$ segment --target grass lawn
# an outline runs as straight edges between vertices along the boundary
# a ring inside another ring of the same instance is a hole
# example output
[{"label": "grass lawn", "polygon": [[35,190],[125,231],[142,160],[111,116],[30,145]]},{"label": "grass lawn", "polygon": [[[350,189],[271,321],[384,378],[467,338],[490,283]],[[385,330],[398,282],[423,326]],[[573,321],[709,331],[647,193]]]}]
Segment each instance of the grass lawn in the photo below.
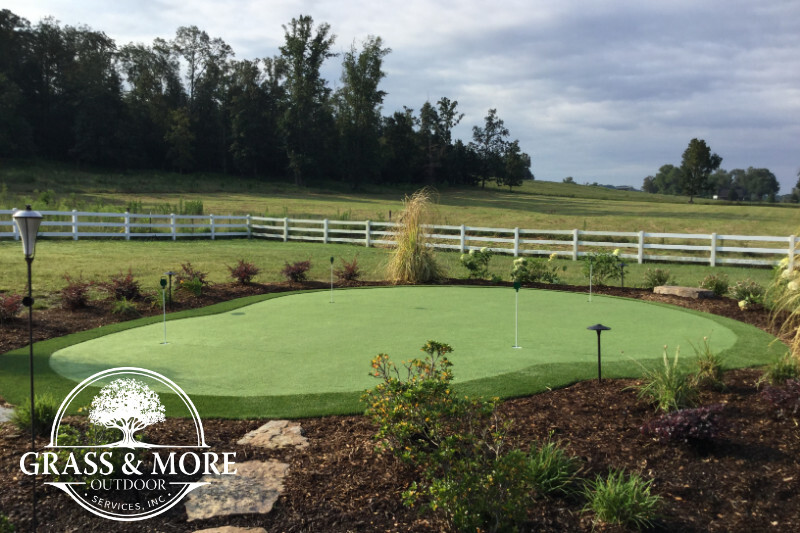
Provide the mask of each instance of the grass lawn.
[{"label": "grass lawn", "polygon": [[[57,398],[64,395],[79,381],[101,370],[119,366],[138,366],[168,375],[191,396],[202,417],[297,417],[361,411],[358,401],[360,393],[378,382],[368,376],[370,359],[378,353],[387,353],[397,362],[419,356],[419,347],[429,339],[452,344],[455,382],[463,393],[507,397],[530,394],[596,376],[596,339],[586,326],[601,322],[613,328],[603,336],[603,372],[606,377],[641,376],[643,365],[658,363],[665,343],[672,351],[681,345],[684,364],[692,359],[691,343],[698,344],[707,336],[714,350],[723,354],[726,368],[764,364],[774,356],[768,346],[773,337],[753,327],[724,318],[639,301],[595,296],[590,304],[585,294],[523,289],[519,294],[519,349],[514,349],[514,291],[498,287],[393,287],[335,291],[333,305],[327,291],[258,296],[176,315],[167,325],[168,345],[163,342],[163,325],[153,317],[42,342],[36,345],[39,390],[49,389]],[[25,399],[28,350],[21,349],[2,356],[3,372],[0,385],[7,400],[17,404]]]}]

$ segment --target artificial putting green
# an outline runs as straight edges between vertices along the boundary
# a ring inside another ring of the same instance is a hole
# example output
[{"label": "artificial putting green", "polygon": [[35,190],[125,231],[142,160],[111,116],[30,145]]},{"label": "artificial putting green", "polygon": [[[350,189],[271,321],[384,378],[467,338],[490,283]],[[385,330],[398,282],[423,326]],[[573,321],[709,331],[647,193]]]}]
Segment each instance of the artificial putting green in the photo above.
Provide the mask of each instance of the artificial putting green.
[{"label": "artificial putting green", "polygon": [[435,287],[427,286],[336,290],[332,298],[328,291],[292,293],[247,299],[248,305],[227,304],[220,313],[170,320],[167,324],[167,344],[163,344],[163,323],[155,322],[126,329],[120,325],[113,333],[55,347],[49,359],[54,381],[74,383],[102,370],[123,365],[152,369],[172,379],[190,395],[203,416],[245,417],[262,416],[304,416],[361,410],[357,400],[360,393],[378,382],[369,375],[371,358],[382,351],[398,362],[423,355],[418,349],[429,339],[448,343],[455,349],[451,357],[456,384],[465,392],[505,397],[531,393],[596,376],[596,334],[585,327],[600,322],[612,328],[602,336],[604,376],[641,376],[642,367],[659,359],[666,344],[671,356],[679,345],[684,363],[694,355],[691,345],[700,345],[707,336],[714,351],[722,354],[728,367],[759,365],[769,361],[771,335],[733,320],[674,307],[620,298],[593,296],[590,303],[586,294],[527,289],[519,291],[519,349],[515,349],[515,294],[513,289],[497,287]]}]

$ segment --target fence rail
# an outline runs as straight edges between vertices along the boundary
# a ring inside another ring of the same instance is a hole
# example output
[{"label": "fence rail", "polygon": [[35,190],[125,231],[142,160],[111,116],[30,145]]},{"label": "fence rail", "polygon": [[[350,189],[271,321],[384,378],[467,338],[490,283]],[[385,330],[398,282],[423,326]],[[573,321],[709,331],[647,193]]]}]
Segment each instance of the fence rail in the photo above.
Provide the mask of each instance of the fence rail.
[{"label": "fence rail", "polygon": [[[766,236],[635,232],[476,227],[449,225],[424,226],[434,248],[466,252],[486,247],[494,252],[519,256],[548,256],[552,254],[575,260],[594,252],[619,249],[619,257],[639,262],[655,261],[705,263],[711,266],[726,265],[771,266],[787,256],[793,266],[798,237],[794,236]],[[244,216],[113,213],[79,212],[73,211],[43,211],[44,219],[40,233],[42,237],[81,238],[165,238],[169,239],[190,238],[252,237],[287,241],[306,241],[328,243],[349,243],[367,246],[394,244],[395,224],[391,222],[302,219]],[[16,210],[0,210],[0,238],[20,239],[11,217]]]}]

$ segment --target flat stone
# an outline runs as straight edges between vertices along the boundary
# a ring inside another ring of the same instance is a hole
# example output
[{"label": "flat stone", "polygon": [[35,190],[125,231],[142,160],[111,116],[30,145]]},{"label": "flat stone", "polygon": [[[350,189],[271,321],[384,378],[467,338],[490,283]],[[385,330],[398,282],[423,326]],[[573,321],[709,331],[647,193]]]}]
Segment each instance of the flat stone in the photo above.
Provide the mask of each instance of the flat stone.
[{"label": "flat stone", "polygon": [[304,448],[308,446],[308,440],[303,434],[300,423],[286,420],[271,420],[262,426],[248,433],[236,443],[240,445],[248,445],[272,449],[276,449],[288,447]]},{"label": "flat stone", "polygon": [[185,505],[188,521],[224,516],[247,514],[268,514],[284,489],[283,482],[289,468],[289,464],[271,460],[266,461],[249,461],[236,464],[236,475],[204,476],[199,480],[208,484],[190,492],[185,501]]},{"label": "flat stone", "polygon": [[700,299],[701,298],[714,298],[715,296],[714,292],[710,290],[701,288],[693,287],[667,286],[659,286],[654,288],[654,293],[657,294],[673,295],[686,298]]},{"label": "flat stone", "polygon": [[198,529],[193,533],[267,533],[267,530],[262,527],[243,527],[225,526],[220,527],[213,527],[210,529]]},{"label": "flat stone", "polygon": [[6,422],[10,421],[13,414],[14,410],[13,408],[0,406],[0,423]]}]

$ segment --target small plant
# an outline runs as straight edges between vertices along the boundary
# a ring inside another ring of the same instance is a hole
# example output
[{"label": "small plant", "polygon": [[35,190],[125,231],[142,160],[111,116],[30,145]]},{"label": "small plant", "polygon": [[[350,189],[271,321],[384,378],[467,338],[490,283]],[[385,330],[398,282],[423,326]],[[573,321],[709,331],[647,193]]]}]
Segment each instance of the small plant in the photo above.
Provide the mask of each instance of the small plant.
[{"label": "small plant", "polygon": [[761,397],[775,408],[781,417],[790,416],[794,417],[800,413],[800,379],[791,379],[786,381],[782,387],[768,386],[761,391]]},{"label": "small plant", "polygon": [[69,310],[74,310],[87,307],[89,299],[89,293],[92,283],[84,280],[82,278],[74,279],[66,272],[63,276],[67,283],[66,287],[62,288],[59,292],[62,307]]},{"label": "small plant", "polygon": [[612,469],[606,478],[598,475],[595,480],[587,483],[584,492],[587,502],[583,512],[592,511],[594,515],[593,524],[616,524],[633,527],[638,530],[651,526],[661,503],[661,497],[651,494],[651,488],[652,480],[646,482],[636,472],[626,476],[624,470],[615,471]]},{"label": "small plant", "polygon": [[739,306],[746,309],[764,303],[765,290],[763,286],[752,280],[748,279],[747,280],[738,282],[729,289],[729,293],[732,298],[741,302],[745,302],[745,304]]},{"label": "small plant", "polygon": [[567,455],[559,441],[552,441],[552,431],[546,441],[539,446],[533,445],[528,454],[528,460],[526,476],[536,492],[543,495],[560,494],[568,494],[578,472],[579,468],[578,461],[573,457]]},{"label": "small plant", "polygon": [[758,384],[767,383],[774,385],[780,385],[792,379],[800,378],[800,361],[788,351],[772,363],[767,365],[764,372],[758,380]]},{"label": "small plant", "polygon": [[0,294],[0,325],[12,320],[23,308],[22,302],[23,298],[21,295],[15,294],[10,294]]},{"label": "small plant", "polygon": [[0,514],[0,533],[15,533],[15,527],[8,518],[8,517],[1,513]]},{"label": "small plant", "polygon": [[[55,398],[51,394],[35,395],[33,423],[34,433],[38,435],[43,435],[50,432],[58,409],[59,405]],[[11,419],[12,423],[21,431],[30,430],[31,426],[31,421],[30,398],[29,398],[15,409]]]},{"label": "small plant", "polygon": [[539,282],[555,284],[561,282],[558,273],[566,270],[566,266],[559,267],[553,263],[557,254],[551,254],[550,258],[546,260],[539,258],[518,258],[513,261],[512,266],[511,277],[512,281],[518,281],[521,283],[534,283]]},{"label": "small plant", "polygon": [[583,262],[583,273],[585,277],[589,278],[591,272],[591,282],[595,285],[605,285],[607,281],[618,278],[620,274],[618,265],[619,259],[617,254],[605,252],[597,252],[586,255]]},{"label": "small plant", "polygon": [[187,281],[196,280],[203,286],[210,284],[207,280],[208,273],[199,270],[192,266],[193,265],[189,262],[181,264],[181,269],[175,274],[175,278],[179,285],[181,281]]},{"label": "small plant", "polygon": [[141,298],[141,290],[140,283],[134,277],[129,267],[128,273],[124,275],[121,271],[119,274],[111,276],[110,281],[101,285],[103,289],[107,290],[111,294],[115,300],[123,300],[121,299],[133,300]]},{"label": "small plant", "polygon": [[494,254],[485,247],[478,250],[471,249],[467,254],[461,254],[460,258],[461,264],[469,270],[469,278],[474,279],[486,279],[489,275],[489,270],[488,266],[491,258]]},{"label": "small plant", "polygon": [[311,267],[310,259],[305,261],[301,261],[290,264],[286,261],[285,266],[282,270],[281,273],[288,281],[296,283],[306,282],[308,273]]},{"label": "small plant", "polygon": [[228,266],[231,277],[238,281],[242,285],[250,284],[253,278],[259,274],[260,269],[252,263],[247,262],[243,259],[240,259],[236,266]]},{"label": "small plant", "polygon": [[641,429],[642,434],[656,436],[662,443],[677,442],[683,442],[699,448],[705,447],[718,438],[724,428],[723,405],[717,404],[712,406],[683,409],[665,414],[645,424]]},{"label": "small plant", "polygon": [[119,300],[115,300],[111,307],[112,314],[116,314],[124,316],[138,316],[139,313],[134,302],[125,298]]},{"label": "small plant", "polygon": [[696,356],[697,371],[693,376],[692,380],[695,387],[709,387],[717,389],[723,388],[722,377],[722,358],[711,350],[707,337],[704,337],[702,347],[692,345]]},{"label": "small plant", "polygon": [[672,363],[670,363],[665,345],[663,355],[663,365],[645,372],[643,383],[638,388],[638,396],[656,407],[656,409],[665,412],[695,406],[697,399],[697,390],[693,385],[689,375],[678,368],[679,349],[677,349]]},{"label": "small plant", "polygon": [[723,296],[729,291],[729,280],[727,274],[709,274],[700,282],[699,286],[702,288],[713,291],[716,296],[719,297]]},{"label": "small plant", "polygon": [[645,272],[642,287],[649,289],[654,289],[655,287],[674,284],[675,282],[671,275],[670,270],[657,268],[652,269],[648,268]]},{"label": "small plant", "polygon": [[362,273],[358,264],[357,257],[356,255],[349,263],[342,258],[340,258],[342,266],[340,269],[334,269],[334,273],[340,282],[355,282],[361,277]]},{"label": "small plant", "polygon": [[196,297],[198,297],[202,295],[204,285],[200,279],[196,278],[186,280],[181,280],[178,284],[178,290],[187,292]]}]

